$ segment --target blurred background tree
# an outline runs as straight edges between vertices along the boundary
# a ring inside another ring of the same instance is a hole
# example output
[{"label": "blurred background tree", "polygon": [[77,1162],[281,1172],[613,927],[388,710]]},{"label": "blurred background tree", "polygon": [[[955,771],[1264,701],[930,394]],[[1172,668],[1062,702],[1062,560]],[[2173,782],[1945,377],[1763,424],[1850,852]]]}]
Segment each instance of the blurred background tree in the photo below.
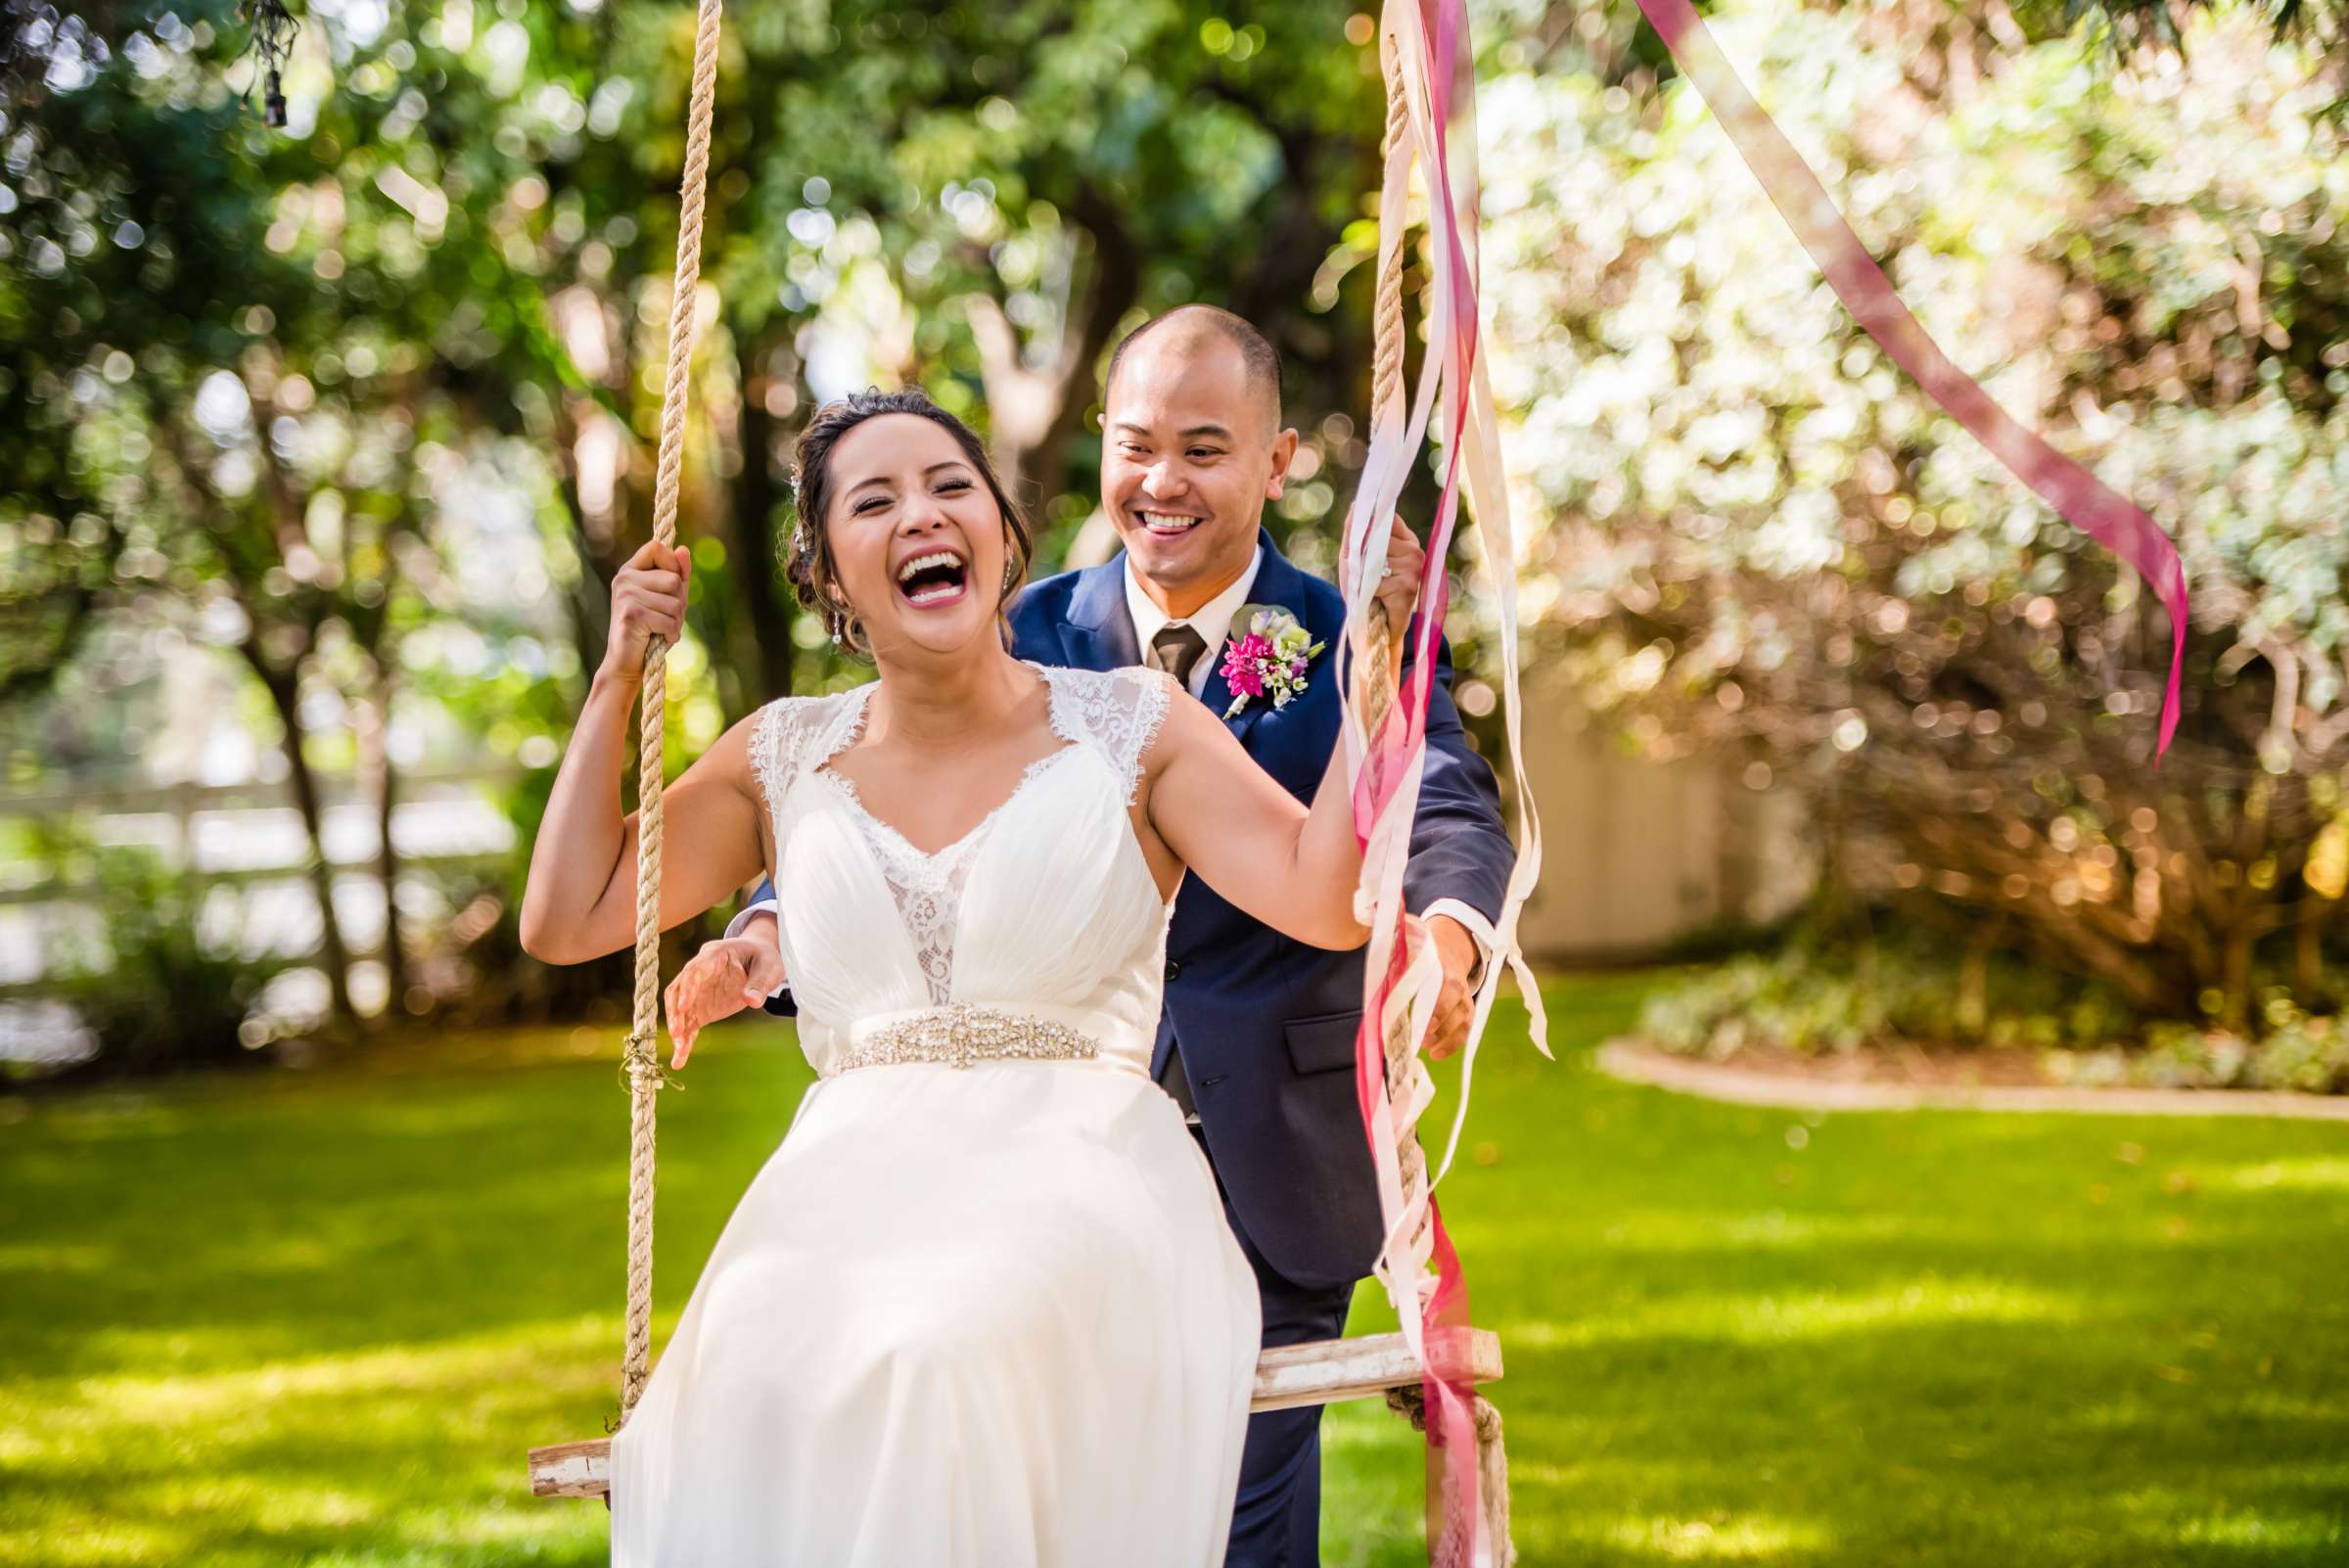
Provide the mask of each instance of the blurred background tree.
[{"label": "blurred background tree", "polygon": [[[607,581],[646,530],[693,14],[685,7],[336,4],[308,7],[287,82],[291,124],[273,132],[249,111],[245,30],[226,3],[61,10],[13,0],[0,55],[10,87],[0,222],[0,695],[10,774],[20,788],[147,778],[156,733],[118,720],[118,702],[180,651],[232,653],[262,699],[303,831],[327,1012],[346,1032],[391,1003],[504,1011],[482,987],[560,998],[508,947],[513,876],[438,889],[404,879],[392,826],[399,766],[485,753],[526,770],[505,801],[526,843],[582,673],[601,656]],[[1292,7],[1235,25],[1203,5],[897,8],[867,3],[732,17],[711,180],[714,210],[683,530],[701,567],[670,747],[677,766],[765,696],[853,676],[791,602],[778,569],[792,435],[814,402],[859,385],[918,382],[980,422],[1044,527],[1042,563],[1061,561],[1091,510],[1099,365],[1115,333],[1155,308],[1206,297],[1247,311],[1283,344],[1297,406],[1336,414],[1313,438],[1283,524],[1332,517],[1338,492],[1313,473],[1359,458],[1345,410],[1363,372],[1361,190],[1373,176],[1378,89],[1363,23]],[[329,852],[325,778],[370,791],[383,983],[362,1006],[349,993],[351,867]],[[461,999],[410,982],[410,952],[485,896],[500,907],[459,967]],[[76,663],[94,629],[142,627]]]},{"label": "blurred background tree", "polygon": [[[1994,388],[2182,532],[2200,604],[2188,730],[2158,776],[2142,766],[2164,640],[2157,615],[2001,479],[1859,340],[1630,6],[1482,5],[1494,326],[1534,550],[1523,566],[1553,671],[1655,752],[1726,737],[1826,801],[1840,888],[1962,932],[1977,950],[2043,948],[2152,1014],[2242,1016],[2271,967],[2314,1006],[2349,832],[2337,799],[2340,434],[2339,5],[1727,7],[1715,13],[1739,57],[1945,344],[2004,351]],[[283,131],[252,112],[246,30],[228,0],[0,1],[0,753],[10,786],[93,824],[131,786],[281,781],[299,822],[320,1013],[345,1036],[403,1009],[506,1018],[592,1005],[611,975],[538,969],[511,942],[519,866],[584,674],[601,655],[608,578],[646,531],[693,16],[688,6],[593,0],[323,0],[302,8]],[[1183,0],[1023,0],[1007,5],[834,0],[729,14],[682,530],[700,566],[668,743],[674,768],[765,697],[856,679],[780,582],[791,439],[816,402],[856,386],[917,383],[977,420],[1036,512],[1044,570],[1115,548],[1093,503],[1101,359],[1121,329],[1183,300],[1224,302],[1274,335],[1307,446],[1272,523],[1308,566],[1323,565],[1359,454],[1380,94],[1368,13]],[[393,828],[443,777],[476,773],[507,827],[499,848],[454,860]],[[28,850],[17,883],[61,873]],[[1474,664],[1474,604],[1452,628]]]},{"label": "blurred background tree", "polygon": [[2115,74],[2088,33],[2034,40],[2005,12],[1899,4],[1826,10],[1745,3],[1717,9],[1715,26],[1926,326],[2009,408],[2151,511],[2185,553],[2194,604],[2184,729],[2158,768],[2151,754],[2170,631],[2157,604],[2102,551],[2062,526],[1897,372],[1841,309],[1686,84],[1627,64],[1594,32],[1566,64],[1538,31],[1504,42],[1484,97],[1498,395],[1511,407],[1519,484],[1541,529],[1523,565],[1545,649],[1573,687],[1655,755],[1725,739],[1749,750],[1754,781],[1787,777],[1818,800],[1831,893],[1891,909],[1969,950],[1973,985],[1994,951],[2022,953],[2106,987],[2142,1015],[2253,1027],[2264,991],[2329,1013],[2326,947],[2339,942],[2341,782],[2349,757],[2341,520],[2349,490],[2349,186],[2329,75],[2315,50],[2242,13],[2188,23],[2182,54],[2136,55]]}]

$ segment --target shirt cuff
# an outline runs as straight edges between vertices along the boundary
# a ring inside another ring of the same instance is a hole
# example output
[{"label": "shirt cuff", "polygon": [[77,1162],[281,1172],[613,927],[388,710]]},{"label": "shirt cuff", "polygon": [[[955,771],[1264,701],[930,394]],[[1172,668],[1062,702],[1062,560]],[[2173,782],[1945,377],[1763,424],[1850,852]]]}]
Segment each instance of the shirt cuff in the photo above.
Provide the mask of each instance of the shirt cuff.
[{"label": "shirt cuff", "polygon": [[[725,939],[731,940],[741,935],[753,918],[761,913],[773,915],[779,920],[779,902],[772,898],[748,904],[730,920],[724,932]],[[787,975],[783,981],[767,992],[769,1000],[782,994],[789,989],[789,980]]]},{"label": "shirt cuff", "polygon": [[1457,898],[1446,898],[1435,900],[1418,913],[1422,922],[1438,915],[1446,915],[1455,920],[1471,937],[1476,948],[1476,961],[1465,983],[1471,992],[1476,991],[1489,971],[1494,953],[1494,936],[1492,924],[1474,907]]}]

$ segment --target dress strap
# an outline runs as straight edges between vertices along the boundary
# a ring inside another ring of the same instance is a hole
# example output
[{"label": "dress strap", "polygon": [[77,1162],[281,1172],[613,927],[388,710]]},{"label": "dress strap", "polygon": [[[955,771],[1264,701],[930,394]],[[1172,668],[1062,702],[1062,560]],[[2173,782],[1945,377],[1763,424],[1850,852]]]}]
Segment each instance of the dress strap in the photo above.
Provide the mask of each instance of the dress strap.
[{"label": "dress strap", "polygon": [[860,726],[870,684],[848,692],[817,697],[786,697],[773,700],[762,709],[751,740],[751,760],[754,776],[770,814],[779,829],[781,807],[799,780],[850,744]]},{"label": "dress strap", "polygon": [[1141,761],[1158,734],[1177,687],[1165,672],[1136,666],[1102,671],[1038,666],[1048,684],[1052,729],[1064,740],[1093,749],[1126,783],[1127,803],[1131,804],[1140,782]]}]

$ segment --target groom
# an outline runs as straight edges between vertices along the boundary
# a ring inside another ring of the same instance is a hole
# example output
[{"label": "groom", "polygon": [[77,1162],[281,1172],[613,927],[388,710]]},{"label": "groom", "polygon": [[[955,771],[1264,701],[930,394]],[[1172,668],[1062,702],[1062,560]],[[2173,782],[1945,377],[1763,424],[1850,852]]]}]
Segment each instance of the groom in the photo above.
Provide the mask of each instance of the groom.
[{"label": "groom", "polygon": [[[1111,357],[1104,406],[1101,502],[1127,547],[1116,561],[1036,582],[1008,609],[1016,654],[1042,663],[1097,669],[1142,664],[1163,669],[1220,715],[1235,706],[1221,659],[1243,604],[1284,608],[1330,651],[1344,634],[1340,592],[1286,561],[1261,527],[1263,505],[1282,493],[1300,438],[1280,423],[1278,358],[1270,343],[1237,315],[1194,305],[1153,319],[1124,339]],[[1342,1333],[1356,1282],[1369,1271],[1383,1231],[1352,1068],[1363,992],[1362,953],[1320,950],[1279,936],[1192,879],[1180,890],[1172,921],[1153,1074],[1183,1108],[1219,1177],[1231,1224],[1259,1279],[1267,1348],[1335,1338]],[[1445,986],[1431,1033],[1431,1055],[1450,1055],[1464,1039],[1475,983],[1488,959],[1469,929],[1497,915],[1513,859],[1492,772],[1468,747],[1450,690],[1449,652],[1441,647],[1426,729],[1427,760],[1405,886],[1406,905],[1426,920],[1444,966]],[[1319,1407],[1257,1413],[1250,1420],[1226,1568],[1312,1568],[1318,1563]],[[1342,716],[1331,651],[1312,664],[1304,691],[1281,710],[1253,697],[1225,719],[1251,756],[1301,800],[1310,801],[1338,740]],[[771,945],[771,891],[765,888],[728,936],[755,919]]]}]

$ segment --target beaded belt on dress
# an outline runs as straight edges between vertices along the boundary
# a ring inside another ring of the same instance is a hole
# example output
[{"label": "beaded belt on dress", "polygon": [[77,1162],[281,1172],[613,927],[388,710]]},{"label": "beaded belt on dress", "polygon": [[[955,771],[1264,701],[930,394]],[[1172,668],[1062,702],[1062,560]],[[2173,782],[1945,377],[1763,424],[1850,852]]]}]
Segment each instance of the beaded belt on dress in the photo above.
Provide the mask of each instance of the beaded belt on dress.
[{"label": "beaded belt on dress", "polygon": [[982,1062],[1013,1060],[1079,1060],[1095,1058],[1099,1048],[1094,1038],[1062,1023],[990,1007],[958,1003],[911,1016],[879,1029],[837,1059],[836,1073],[876,1066],[925,1063],[966,1068]]}]

